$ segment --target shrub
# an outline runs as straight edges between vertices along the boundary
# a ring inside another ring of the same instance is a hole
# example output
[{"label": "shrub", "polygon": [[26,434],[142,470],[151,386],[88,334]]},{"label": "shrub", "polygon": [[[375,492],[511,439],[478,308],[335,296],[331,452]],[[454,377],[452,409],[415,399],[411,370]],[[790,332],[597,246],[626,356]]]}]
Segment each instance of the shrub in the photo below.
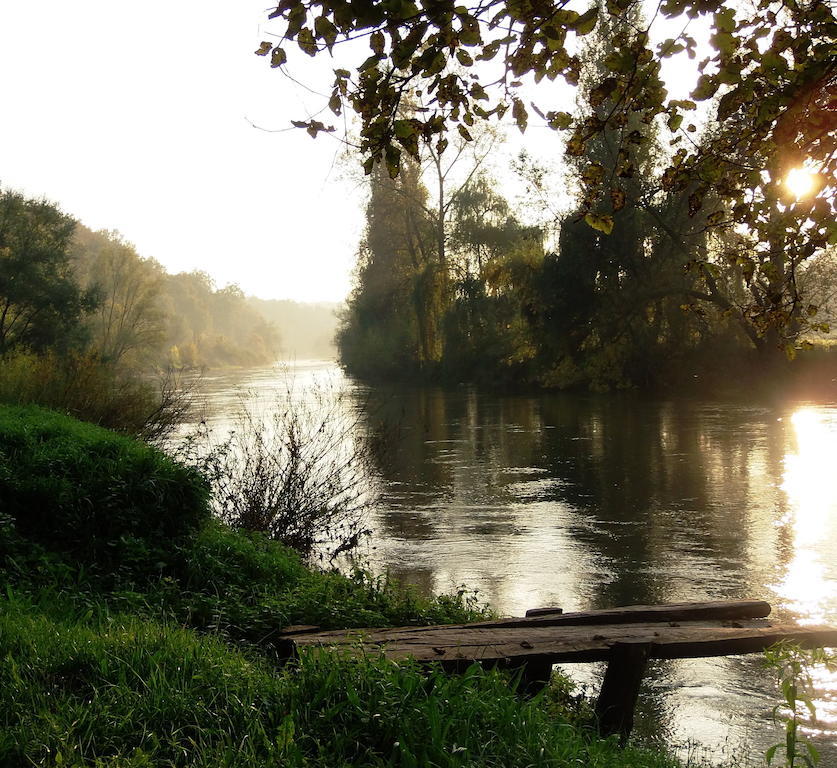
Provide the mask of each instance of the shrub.
[{"label": "shrub", "polygon": [[147,558],[146,547],[171,550],[170,543],[197,529],[208,516],[208,491],[205,482],[195,470],[182,466],[149,445],[36,406],[16,407],[0,406],[0,509],[14,520],[19,533],[47,544],[51,548],[78,554],[87,561],[116,562],[125,557]]},{"label": "shrub", "polygon": [[17,352],[4,357],[0,366],[0,403],[15,405],[34,404],[68,413],[80,419],[155,442],[162,442],[182,421],[192,406],[192,388],[184,385],[174,370],[161,371],[156,380],[91,355]]},{"label": "shrub", "polygon": [[307,568],[295,551],[258,533],[236,531],[213,520],[193,538],[183,544],[180,571],[176,581],[160,582],[158,588],[140,594],[126,593],[125,609],[137,610],[137,600],[143,610],[156,606],[188,626],[269,648],[283,627],[294,624],[312,624],[328,628],[462,623],[483,619],[491,615],[486,608],[478,606],[474,595],[463,590],[451,595],[424,597],[411,588],[385,577],[358,570],[349,575]]},{"label": "shrub", "polygon": [[253,405],[243,401],[235,429],[220,443],[205,426],[174,450],[174,454],[196,467],[210,480],[214,513],[235,529],[258,531],[297,550],[303,556],[333,562],[338,555],[356,548],[368,531],[365,527],[366,511],[374,496],[373,442],[341,391],[315,381],[308,389],[305,398],[295,396],[291,389],[277,396],[267,416],[254,412]]}]

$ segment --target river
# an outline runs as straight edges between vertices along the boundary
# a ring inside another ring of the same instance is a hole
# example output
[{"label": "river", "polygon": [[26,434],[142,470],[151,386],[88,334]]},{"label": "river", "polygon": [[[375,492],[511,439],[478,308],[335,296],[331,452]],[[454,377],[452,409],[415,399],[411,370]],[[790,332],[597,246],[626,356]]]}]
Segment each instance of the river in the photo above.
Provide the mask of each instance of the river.
[{"label": "river", "polygon": [[[598,395],[539,394],[497,395],[463,387],[451,390],[401,387],[371,389],[346,377],[332,361],[300,361],[291,365],[205,375],[202,381],[207,421],[220,431],[231,428],[244,391],[261,412],[269,411],[278,390],[304,400],[313,387],[343,393],[342,406],[397,436],[380,455],[373,473],[379,496],[371,515],[372,535],[365,553],[375,570],[390,572],[426,591],[451,591],[464,584],[503,615],[520,615],[528,608],[559,605],[566,611],[644,603],[750,598],[769,600],[776,616],[804,623],[837,623],[837,403],[790,402],[766,405],[679,399],[650,399],[634,394]],[[640,695],[637,733],[719,761],[726,752],[750,751],[752,765],[761,765],[764,749],[784,736],[770,715],[778,699],[774,681],[757,656],[653,662]],[[817,675],[817,724],[804,730],[822,753],[822,766],[837,766],[837,675]],[[600,665],[571,665],[564,671],[594,692],[601,676]]]}]

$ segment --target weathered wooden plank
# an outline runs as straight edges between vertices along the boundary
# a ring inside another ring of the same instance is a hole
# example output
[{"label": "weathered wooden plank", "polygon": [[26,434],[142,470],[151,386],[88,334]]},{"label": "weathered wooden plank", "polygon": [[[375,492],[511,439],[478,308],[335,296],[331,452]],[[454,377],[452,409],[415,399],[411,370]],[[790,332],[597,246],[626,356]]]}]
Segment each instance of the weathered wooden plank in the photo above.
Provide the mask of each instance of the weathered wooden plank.
[{"label": "weathered wooden plank", "polygon": [[781,640],[788,640],[806,647],[837,647],[837,627],[801,627],[754,620],[744,622],[695,622],[688,624],[633,624],[596,626],[484,628],[474,627],[453,632],[440,628],[417,635],[409,631],[390,630],[354,631],[335,633],[303,634],[288,638],[296,648],[323,646],[338,648],[351,655],[380,652],[394,660],[412,658],[420,662],[438,661],[447,666],[460,666],[466,661],[505,662],[514,659],[548,660],[553,663],[599,661],[608,660],[612,647],[618,643],[637,643],[651,645],[650,658],[687,658],[742,654],[760,652]]},{"label": "weathered wooden plank", "polygon": [[321,631],[321,627],[317,625],[290,625],[283,628],[280,634],[281,637],[286,637],[303,634],[309,634],[316,633]]},{"label": "weathered wooden plank", "polygon": [[[540,619],[549,621],[551,626],[564,625],[585,625],[652,622],[659,621],[730,620],[764,618],[772,611],[768,602],[757,600],[737,600],[733,601],[713,601],[651,605],[637,605],[587,611],[565,613],[559,608],[537,608],[526,611],[526,619]],[[519,619],[510,621],[524,621]]]},{"label": "weathered wooden plank", "polygon": [[[768,602],[753,600],[676,603],[653,606],[640,605],[573,613],[539,613],[533,616],[507,618],[467,624],[400,627],[383,630],[339,630],[318,634],[336,636],[351,632],[373,632],[384,631],[388,633],[432,634],[439,630],[455,632],[477,628],[516,628],[564,626],[585,626],[590,625],[680,621],[754,619],[767,617],[771,610]],[[284,630],[281,635],[292,634]],[[544,611],[549,609],[532,609],[536,611]]]}]

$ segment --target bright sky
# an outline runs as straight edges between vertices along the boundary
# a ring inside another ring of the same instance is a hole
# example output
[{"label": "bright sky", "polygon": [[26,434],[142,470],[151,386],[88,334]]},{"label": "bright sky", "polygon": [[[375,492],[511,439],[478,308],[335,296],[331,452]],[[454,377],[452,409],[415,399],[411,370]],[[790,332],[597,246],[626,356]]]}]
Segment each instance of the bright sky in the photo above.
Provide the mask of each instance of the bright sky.
[{"label": "bright sky", "polygon": [[155,257],[171,272],[203,268],[221,285],[237,281],[245,292],[265,298],[291,298],[303,301],[337,301],[345,297],[362,224],[363,190],[334,159],[341,146],[329,136],[313,140],[301,131],[270,133],[252,127],[247,120],[268,129],[288,127],[290,118],[305,117],[300,91],[253,53],[259,43],[268,0],[144,0],[138,3],[121,0],[1,0],[0,5],[0,66],[4,75],[0,129],[0,183],[35,197],[46,197],[94,229],[118,229],[143,255]]}]

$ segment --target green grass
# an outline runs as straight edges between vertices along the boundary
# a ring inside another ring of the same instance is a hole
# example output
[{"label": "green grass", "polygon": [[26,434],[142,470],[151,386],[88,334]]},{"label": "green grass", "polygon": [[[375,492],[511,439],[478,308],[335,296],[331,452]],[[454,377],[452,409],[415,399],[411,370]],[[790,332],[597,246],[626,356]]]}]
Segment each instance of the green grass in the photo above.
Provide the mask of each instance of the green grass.
[{"label": "green grass", "polygon": [[33,599],[12,592],[0,602],[0,765],[131,766],[272,766],[549,766],[599,768],[669,768],[674,762],[658,754],[635,749],[621,750],[549,715],[539,698],[525,702],[513,693],[505,676],[474,667],[458,677],[372,658],[355,662],[324,653],[304,655],[299,664],[280,669],[254,653],[231,648],[220,640],[168,623],[111,613],[100,605],[82,611],[54,595]]},{"label": "green grass", "polygon": [[112,567],[145,549],[158,560],[171,550],[171,544],[195,531],[209,517],[207,484],[196,471],[179,464],[147,444],[36,406],[0,407],[0,511],[14,519],[17,529],[28,538],[42,542],[53,550],[64,551],[85,562],[97,563]]}]

